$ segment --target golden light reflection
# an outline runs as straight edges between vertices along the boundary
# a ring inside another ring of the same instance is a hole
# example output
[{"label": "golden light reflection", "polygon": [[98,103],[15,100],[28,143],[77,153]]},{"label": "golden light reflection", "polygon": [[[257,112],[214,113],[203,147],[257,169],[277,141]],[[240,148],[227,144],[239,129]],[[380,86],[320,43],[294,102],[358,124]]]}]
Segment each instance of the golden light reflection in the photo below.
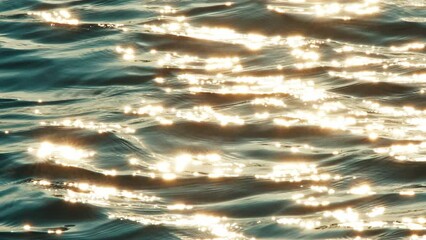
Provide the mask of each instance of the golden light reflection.
[{"label": "golden light reflection", "polygon": [[399,107],[385,106],[373,101],[363,100],[363,103],[368,107],[376,112],[387,115],[397,117],[419,116],[423,116],[422,115],[426,116],[426,110],[419,110],[413,107],[409,106]]},{"label": "golden light reflection", "polygon": [[314,81],[303,81],[299,79],[294,79],[284,80],[284,76],[270,76],[260,77],[248,76],[230,77],[219,74],[213,77],[206,77],[202,75],[188,74],[183,74],[178,76],[178,79],[185,81],[190,84],[189,91],[193,93],[214,92],[221,94],[225,94],[229,95],[234,94],[255,95],[278,94],[280,93],[287,94],[306,102],[310,102],[322,100],[328,98],[329,94],[323,89],[316,87]]},{"label": "golden light reflection", "polygon": [[28,149],[29,152],[35,154],[39,159],[46,160],[51,160],[55,161],[55,163],[67,166],[71,166],[78,165],[86,161],[95,155],[95,151],[88,151],[76,148],[72,146],[55,144],[48,142],[42,142],[37,149],[31,148]]},{"label": "golden light reflection", "polygon": [[415,196],[415,192],[412,190],[403,190],[399,192],[399,195],[404,196]]},{"label": "golden light reflection", "polygon": [[414,234],[410,236],[409,240],[426,240],[426,235],[420,235],[420,236],[416,234]]},{"label": "golden light reflection", "polygon": [[[356,104],[356,107],[349,108],[346,104],[340,101],[333,101],[334,95],[328,100],[327,98],[308,107],[304,111],[298,110],[289,111],[287,108],[287,113],[271,118],[274,124],[281,126],[289,127],[295,125],[311,125],[334,130],[341,130],[350,132],[352,134],[363,135],[372,141],[374,141],[382,137],[388,137],[398,139],[421,141],[426,138],[421,134],[426,131],[426,111],[409,106],[400,107],[386,106],[375,102],[364,100]],[[383,121],[378,121],[374,116],[378,113],[392,117],[399,117],[394,119],[399,125],[395,127],[396,123],[392,123]],[[256,100],[256,103],[260,104],[260,100]],[[366,109],[370,112],[365,111]]]},{"label": "golden light reflection", "polygon": [[190,216],[174,214],[176,215],[154,216],[156,215],[137,216],[114,214],[110,214],[108,218],[115,219],[124,219],[140,223],[146,225],[162,225],[179,227],[190,228],[194,228],[201,232],[209,233],[213,235],[215,239],[246,239],[245,236],[238,232],[239,228],[235,223],[229,223],[226,217],[221,217],[202,214],[188,215]]},{"label": "golden light reflection", "polygon": [[400,221],[394,222],[394,227],[402,229],[417,230],[426,230],[426,224],[425,226],[426,220],[426,219],[422,217],[417,218],[417,219],[410,217],[403,217]]},{"label": "golden light reflection", "polygon": [[110,170],[103,170],[103,174],[107,176],[116,176],[117,175],[117,171],[114,169]]},{"label": "golden light reflection", "polygon": [[424,157],[424,153],[426,152],[426,142],[422,142],[419,144],[395,145],[394,145],[387,147],[376,148],[375,147],[374,152],[381,154],[386,154],[391,157],[399,161],[407,161],[422,162],[426,161],[426,157]]},{"label": "golden light reflection", "polygon": [[170,108],[168,109],[160,105],[153,105],[149,104],[134,110],[131,106],[124,106],[124,114],[132,114],[136,115],[153,117],[153,119],[162,125],[172,125],[175,121],[180,120],[195,122],[211,122],[219,124],[222,126],[233,125],[244,125],[246,121],[237,115],[230,115],[217,112],[212,107],[208,106],[196,106],[191,109],[180,109]]},{"label": "golden light reflection", "polygon": [[242,70],[242,66],[239,64],[240,60],[238,57],[235,57],[231,58],[212,58],[206,59],[206,64],[205,69],[208,71],[215,71],[220,70],[233,69],[234,72],[237,72]]},{"label": "golden light reflection", "polygon": [[167,206],[168,209],[171,210],[178,210],[180,211],[185,210],[189,210],[193,209],[193,206],[184,204],[179,203],[181,204],[176,204]]},{"label": "golden light reflection", "polygon": [[[337,77],[345,79],[358,80],[369,82],[380,82],[403,83],[408,83],[412,84],[417,83],[426,83],[426,74],[420,74],[404,75],[388,72],[364,71],[349,72],[349,71],[338,72],[334,71],[329,71],[328,74],[333,77]],[[382,66],[388,66],[387,64]],[[411,64],[412,63],[406,63]]]},{"label": "golden light reflection", "polygon": [[319,200],[315,197],[311,197],[313,196],[305,198],[300,198],[296,199],[296,203],[299,204],[303,204],[301,205],[312,207],[327,206],[331,203],[330,202],[325,200]]},{"label": "golden light reflection", "polygon": [[190,121],[199,122],[205,122],[211,120],[218,122],[220,125],[225,126],[229,124],[241,125],[245,125],[245,121],[240,117],[236,115],[235,116],[222,114],[217,112],[212,108],[209,106],[199,106],[195,107],[191,110],[178,110],[175,115],[179,118],[185,119]]},{"label": "golden light reflection", "polygon": [[316,228],[320,226],[321,224],[322,223],[318,220],[306,220],[301,218],[287,217],[283,217],[276,220],[279,224],[291,226],[297,226],[301,228],[311,230]]},{"label": "golden light reflection", "polygon": [[66,127],[70,128],[85,129],[89,130],[96,131],[99,133],[112,132],[116,132],[120,133],[131,134],[135,133],[135,130],[129,127],[120,125],[121,124],[107,123],[102,123],[90,121],[89,122],[78,119],[73,120],[69,119],[67,119],[60,121],[44,122],[40,122],[40,125],[45,126]]},{"label": "golden light reflection", "polygon": [[[97,185],[86,182],[58,182],[52,183],[48,180],[41,179],[43,180],[36,180],[32,181],[33,184],[46,188],[47,191],[52,192],[57,196],[61,196],[66,201],[72,203],[79,203],[96,205],[101,206],[119,206],[125,204],[128,206],[140,207],[141,206],[147,206],[155,208],[156,204],[158,204],[161,199],[157,196],[145,194],[138,191],[134,191],[116,188],[117,187]],[[55,231],[55,228],[50,230]]]},{"label": "golden light reflection", "polygon": [[302,60],[318,61],[320,57],[321,56],[317,53],[313,51],[308,51],[300,49],[295,49],[293,50],[292,50],[291,54],[297,58],[304,59]]},{"label": "golden light reflection", "polygon": [[400,52],[406,52],[412,50],[421,50],[425,48],[425,44],[420,42],[413,42],[415,43],[411,43],[399,46],[391,46],[391,50],[393,51]]},{"label": "golden light reflection", "polygon": [[376,65],[381,64],[385,61],[382,59],[368,57],[358,56],[352,56],[354,57],[350,57],[343,61],[342,63],[344,67],[355,67],[371,65]]},{"label": "golden light reflection", "polygon": [[286,114],[283,117],[290,119],[294,122],[295,121],[300,124],[302,123],[306,125],[315,125],[324,128],[339,130],[347,130],[353,126],[357,125],[357,119],[352,117],[336,116],[327,116],[325,111],[314,112],[300,111]]},{"label": "golden light reflection", "polygon": [[68,188],[64,197],[65,201],[73,203],[87,203],[97,205],[108,205],[115,204],[118,200],[116,199],[121,199],[125,200],[129,204],[133,201],[141,202],[146,203],[150,203],[155,202],[160,200],[160,198],[131,191],[118,189],[114,187],[98,186],[98,185],[82,182],[70,182],[68,183],[64,183],[64,187]]},{"label": "golden light reflection", "polygon": [[[361,232],[367,229],[381,229],[386,227],[389,228],[398,228],[402,227],[400,221],[394,222],[389,222],[381,221],[378,217],[382,216],[386,209],[383,207],[375,207],[368,212],[364,214],[361,213],[349,207],[345,209],[339,209],[331,211],[324,211],[322,216],[313,216],[301,218],[302,217],[283,217],[276,220],[280,224],[299,227],[300,228],[309,230],[314,229],[320,229],[325,226],[329,223],[329,218],[332,218],[338,221],[338,223],[330,222],[331,223],[330,227],[336,225],[344,229],[349,228],[359,232]],[[425,218],[423,218],[411,221],[419,222]],[[369,218],[363,219],[364,216]],[[275,221],[275,217],[271,219]],[[405,220],[405,222],[409,222],[409,220]],[[358,237],[354,239],[362,239]]]},{"label": "golden light reflection", "polygon": [[[323,213],[324,221],[328,218],[333,218],[339,221],[338,226],[346,228],[350,228],[356,231],[363,231],[369,229],[379,229],[388,228],[397,229],[420,230],[426,230],[425,222],[426,224],[426,218],[422,217],[413,218],[411,217],[403,217],[402,219],[394,221],[383,221],[378,218],[385,214],[386,208],[381,206],[378,206],[365,213],[361,213],[349,207],[345,209],[340,209],[332,211],[326,211]],[[367,217],[369,218],[364,219],[363,216]]]},{"label": "golden light reflection", "polygon": [[37,180],[33,181],[34,186],[35,185],[46,186],[51,186],[51,182],[47,180]]},{"label": "golden light reflection", "polygon": [[116,50],[117,53],[121,54],[123,59],[127,61],[130,61],[135,59],[135,52],[133,48],[129,47],[127,47],[117,46],[115,50]]},{"label": "golden light reflection", "polygon": [[348,193],[356,195],[372,195],[376,193],[372,191],[370,186],[366,184],[363,184],[363,185],[352,187],[348,192]]},{"label": "golden light reflection", "polygon": [[30,231],[31,230],[31,226],[28,224],[27,224],[23,226],[23,229],[26,231]]},{"label": "golden light reflection", "polygon": [[261,179],[268,179],[277,182],[299,182],[308,180],[309,181],[313,181],[317,182],[324,181],[329,181],[339,176],[334,176],[329,174],[323,173],[319,174],[317,168],[315,164],[300,163],[285,163],[274,166],[272,172],[265,174],[259,174],[255,175],[256,178]]},{"label": "golden light reflection", "polygon": [[96,25],[102,28],[106,28],[119,29],[123,31],[123,32],[127,32],[128,30],[128,28],[124,27],[124,24],[108,23],[99,23]]},{"label": "golden light reflection", "polygon": [[[365,227],[365,221],[360,218],[360,214],[351,208],[347,208],[343,210],[340,210],[342,209],[331,211],[325,211],[323,215],[326,218],[332,217],[339,221],[339,226],[348,227],[353,229],[357,231],[363,231]],[[384,222],[382,225],[385,224]]]},{"label": "golden light reflection", "polygon": [[158,11],[162,14],[174,14],[178,11],[176,9],[170,6],[167,5],[165,6],[161,9]]},{"label": "golden light reflection", "polygon": [[[348,134],[360,135],[372,140],[366,144],[381,144],[384,137],[393,139],[416,140],[411,143],[374,148],[375,153],[389,156],[400,161],[426,161],[425,153],[426,111],[412,106],[394,107],[367,100],[354,103],[341,94],[334,93],[326,85],[315,79],[288,79],[286,74],[289,68],[303,74],[305,69],[319,66],[332,67],[328,74],[336,78],[374,82],[409,83],[426,83],[426,74],[408,71],[415,67],[421,68],[426,65],[415,58],[402,56],[391,60],[378,54],[379,50],[373,46],[347,45],[337,42],[317,40],[298,35],[286,36],[268,36],[255,33],[243,33],[233,29],[191,25],[185,16],[162,16],[162,24],[144,24],[145,30],[158,34],[168,34],[243,46],[251,50],[269,50],[280,45],[295,63],[287,64],[280,62],[273,62],[274,69],[283,70],[266,76],[252,76],[249,71],[253,68],[245,58],[229,55],[218,57],[204,57],[152,49],[149,53],[158,68],[177,68],[179,72],[172,76],[154,78],[154,86],[161,87],[170,95],[184,92],[196,95],[202,93],[228,95],[241,94],[250,99],[243,103],[256,110],[248,113],[235,108],[224,111],[219,107],[203,105],[175,108],[164,102],[142,102],[142,106],[130,105],[124,106],[123,113],[154,121],[163,126],[169,126],[181,121],[218,124],[230,128],[250,124],[253,118],[280,126],[312,126],[326,129],[330,132],[344,131]],[[366,196],[376,194],[368,184],[356,185],[349,189],[340,190],[334,185],[326,186],[327,182],[342,179],[339,175],[321,172],[316,165],[304,162],[276,164],[264,171],[256,172],[255,178],[269,181],[301,183],[300,190],[291,195],[291,200],[310,209],[315,208],[322,217],[281,217],[276,222],[280,224],[310,230],[320,227],[329,220],[338,227],[362,231],[372,228],[396,228],[416,230],[425,230],[426,219],[419,217],[385,222],[380,217],[386,213],[386,206],[375,206],[362,212],[353,206],[343,209],[335,209],[333,203],[340,203],[342,196],[355,195]],[[197,154],[184,152],[173,156],[161,156],[146,169],[144,162],[136,158],[129,158],[128,163],[134,172],[132,176],[143,175],[170,181],[183,178],[206,176],[210,178],[237,177],[245,174],[253,176],[244,163],[232,160],[227,155],[210,152]],[[142,203],[151,203],[148,208],[153,209],[157,208],[174,213],[191,213],[196,207],[182,203],[159,203],[160,198],[110,186],[101,186],[86,182],[64,183],[64,199],[69,202],[107,206],[129,204],[133,206]],[[182,227],[196,228],[203,232],[207,232],[219,239],[240,238],[239,228],[225,218],[207,215],[129,215],[122,213],[110,213],[111,218],[126,219],[149,225],[161,224]],[[318,4],[318,1],[290,0],[294,7],[288,8],[279,3],[271,3],[267,9],[278,12],[313,14],[318,17],[340,18],[348,20],[359,15],[372,15],[381,12],[379,0],[354,1],[341,3]],[[41,159],[50,159],[64,165],[74,165],[93,157],[95,153],[72,146],[44,142],[37,148],[28,150]],[[117,124],[108,124],[75,120],[65,120],[57,122],[42,122],[42,126],[59,126],[107,132],[135,133],[134,129]],[[345,150],[323,149],[283,142],[275,144],[279,151],[285,151],[295,156],[299,154],[325,152],[337,160]],[[78,25],[79,21],[73,18],[69,12],[29,13],[47,22],[72,25]],[[398,46],[384,47],[380,49],[395,55],[405,52],[425,49],[425,43],[416,42]],[[130,61],[136,58],[135,49],[118,45],[115,50],[125,60]],[[37,180],[32,183],[48,189],[56,184],[48,180]],[[415,196],[416,192],[405,188],[398,193],[404,199]],[[157,11],[161,14],[176,14],[177,10],[169,5]],[[326,41],[332,49],[332,53],[342,57],[329,59],[324,47]],[[117,169],[102,170],[106,176],[117,176]],[[400,74],[392,72],[394,67],[406,69],[408,73]],[[331,206],[334,210],[321,212],[321,207]],[[387,117],[393,121],[377,119],[377,114]],[[175,83],[187,86],[184,90],[174,87]],[[48,233],[63,234],[61,229],[52,230]],[[25,225],[23,230],[30,231],[31,225]],[[232,2],[226,2],[225,6],[232,6]],[[37,108],[33,113],[42,114]],[[294,102],[302,104],[300,108]]]},{"label": "golden light reflection", "polygon": [[[51,182],[43,179],[32,181],[33,184],[48,188],[48,190],[54,190],[56,195],[63,193],[64,200],[73,203],[78,203],[89,204],[106,207],[123,206],[123,204],[131,208],[140,207],[154,209],[162,208],[160,209],[176,212],[191,210],[195,207],[182,203],[178,203],[167,205],[162,204],[160,198],[135,191],[126,190],[108,186],[102,186],[85,182],[71,182],[55,183],[52,189],[46,184]],[[236,224],[231,222],[225,217],[216,216],[196,213],[191,215],[171,214],[157,214],[129,215],[114,211],[108,213],[110,219],[125,219],[147,225],[164,225],[177,227],[198,229],[198,231],[207,233],[219,239],[245,239],[244,235],[239,232],[240,228]],[[62,229],[54,229],[52,228],[47,230],[49,234],[63,234]],[[213,161],[219,161],[218,157],[214,155],[205,155],[200,158],[207,158]],[[28,224],[24,226],[25,231],[30,231],[32,227]]]},{"label": "golden light reflection", "polygon": [[326,186],[311,185],[310,189],[315,192],[322,193],[334,194],[335,192],[335,190]]},{"label": "golden light reflection", "polygon": [[164,108],[162,106],[156,105],[148,105],[143,107],[142,107],[138,109],[136,113],[139,115],[146,115],[144,114],[151,116],[156,116],[164,112]]},{"label": "golden light reflection", "polygon": [[193,26],[186,22],[184,18],[176,17],[173,22],[168,23],[164,23],[159,25],[147,24],[144,25],[144,28],[149,31],[159,34],[168,34],[212,41],[234,44],[238,45],[242,45],[253,51],[258,50],[266,46],[272,46],[281,44],[281,37],[277,36],[273,37],[269,37],[262,35],[254,33],[250,33],[246,34],[237,32],[235,30],[227,28],[211,27],[202,26],[200,27]]},{"label": "golden light reflection", "polygon": [[196,56],[185,55],[181,55],[176,53],[168,53],[161,57],[157,60],[157,64],[162,67],[176,67],[182,69],[190,68],[187,66],[190,65],[196,64],[200,61],[202,61]]},{"label": "golden light reflection", "polygon": [[288,36],[285,40],[286,44],[291,48],[297,49],[307,45],[310,43],[304,36],[298,35],[294,35],[292,36]]},{"label": "golden light reflection", "polygon": [[371,218],[373,218],[384,214],[385,210],[385,208],[383,207],[376,207],[372,209],[371,212],[367,213],[366,215],[370,217]]},{"label": "golden light reflection", "polygon": [[150,169],[156,171],[150,175],[155,178],[158,174],[165,180],[173,180],[179,177],[185,177],[205,175],[210,178],[233,177],[239,176],[243,171],[245,164],[234,162],[228,162],[223,160],[221,156],[215,153],[199,154],[194,154],[185,153],[177,155],[173,160],[161,161],[150,167]]},{"label": "golden light reflection", "polygon": [[28,12],[27,14],[31,16],[35,16],[41,18],[43,21],[52,23],[53,24],[58,24],[73,25],[77,25],[79,24],[79,20],[73,17],[69,11],[64,9],[61,10],[48,12],[47,11],[33,12]]},{"label": "golden light reflection", "polygon": [[281,14],[285,14],[287,13],[292,14],[296,13],[301,14],[306,14],[313,15],[319,17],[326,17],[339,18],[350,21],[351,17],[362,15],[371,15],[375,14],[380,13],[379,0],[366,0],[358,2],[338,3],[337,2],[331,3],[326,3],[315,1],[307,2],[303,0],[292,0],[288,2],[294,3],[298,3],[301,5],[283,5],[282,2],[276,1],[272,1],[272,4],[267,5],[267,9]]}]

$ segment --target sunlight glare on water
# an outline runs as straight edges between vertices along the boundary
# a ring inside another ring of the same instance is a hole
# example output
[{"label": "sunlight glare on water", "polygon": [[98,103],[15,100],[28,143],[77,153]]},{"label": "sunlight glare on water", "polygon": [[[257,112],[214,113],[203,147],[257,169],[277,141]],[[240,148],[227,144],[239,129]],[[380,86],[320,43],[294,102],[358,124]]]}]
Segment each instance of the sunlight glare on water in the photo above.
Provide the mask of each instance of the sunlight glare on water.
[{"label": "sunlight glare on water", "polygon": [[0,239],[18,239],[59,237],[63,239],[387,239],[426,239],[426,213],[424,209],[426,153],[426,73],[425,2],[417,0],[404,1],[374,0],[340,0],[192,1],[35,1],[4,1],[0,6],[0,118],[0,183]]}]

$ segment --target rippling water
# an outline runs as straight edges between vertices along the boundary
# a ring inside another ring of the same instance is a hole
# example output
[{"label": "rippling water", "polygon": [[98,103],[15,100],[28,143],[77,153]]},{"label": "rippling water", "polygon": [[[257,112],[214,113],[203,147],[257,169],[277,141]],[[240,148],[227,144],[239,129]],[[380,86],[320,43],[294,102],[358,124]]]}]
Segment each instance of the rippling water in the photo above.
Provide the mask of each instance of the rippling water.
[{"label": "rippling water", "polygon": [[351,1],[301,0],[250,0],[233,2],[176,0],[0,0],[0,239],[426,239],[426,69],[426,0],[356,0]]}]

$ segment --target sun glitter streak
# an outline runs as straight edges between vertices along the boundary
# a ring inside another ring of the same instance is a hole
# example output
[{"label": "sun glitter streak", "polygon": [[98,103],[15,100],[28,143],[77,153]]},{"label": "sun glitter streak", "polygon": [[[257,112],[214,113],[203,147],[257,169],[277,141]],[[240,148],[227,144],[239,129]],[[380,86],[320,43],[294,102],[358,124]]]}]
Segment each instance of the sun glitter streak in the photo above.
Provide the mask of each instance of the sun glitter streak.
[{"label": "sun glitter streak", "polygon": [[192,228],[198,229],[201,232],[205,232],[211,234],[216,238],[213,239],[247,239],[246,237],[237,231],[239,228],[236,224],[232,223],[228,223],[227,217],[222,217],[214,216],[203,214],[197,214],[188,216],[175,214],[176,215],[169,215],[160,217],[145,215],[147,216],[132,216],[116,214],[110,214],[109,217],[111,219],[124,219],[140,223],[146,225],[162,225],[179,227]]},{"label": "sun glitter streak", "polygon": [[286,6],[279,3],[281,2],[274,1],[269,5],[267,5],[267,9],[281,14],[294,13],[314,15],[318,17],[323,17],[340,18],[345,20],[349,20],[353,17],[358,15],[372,15],[380,12],[380,8],[378,4],[380,0],[365,0],[358,3],[330,3],[324,4],[323,2],[313,1],[308,2],[295,0],[292,2],[300,3],[304,3],[304,5],[296,6]]},{"label": "sun glitter streak", "polygon": [[184,18],[175,18],[173,22],[168,23],[164,23],[159,25],[149,24],[145,24],[144,28],[151,32],[162,34],[168,34],[212,41],[242,45],[249,49],[254,51],[259,50],[264,47],[269,46],[280,45],[282,40],[280,36],[270,37],[258,34],[250,33],[249,34],[239,33],[232,29],[227,28],[211,27],[204,27],[206,26],[197,27],[193,26],[186,22]]},{"label": "sun glitter streak", "polygon": [[28,151],[35,154],[39,159],[46,160],[54,160],[55,163],[67,166],[72,166],[80,164],[96,154],[94,151],[87,151],[70,146],[66,145],[61,145],[55,144],[48,142],[43,142],[37,149],[29,148]]},{"label": "sun glitter streak", "polygon": [[156,172],[151,173],[151,177],[156,177],[158,173],[164,180],[173,180],[177,178],[199,176],[204,175],[210,178],[237,177],[242,173],[245,167],[245,164],[233,162],[224,161],[221,156],[215,153],[199,154],[194,154],[184,153],[176,156],[171,160],[164,160],[148,168]]},{"label": "sun glitter streak", "polygon": [[261,179],[268,179],[277,182],[299,182],[307,180],[318,182],[321,181],[328,181],[339,176],[333,176],[329,174],[319,174],[316,165],[312,164],[302,163],[285,163],[274,166],[271,173],[265,174],[259,174],[255,175],[256,178]]},{"label": "sun glitter streak", "polygon": [[74,18],[68,10],[57,10],[59,11],[46,12],[48,11],[32,12],[31,12],[26,13],[30,16],[35,16],[41,18],[43,21],[52,23],[53,24],[75,25],[77,25],[81,22],[78,19]]}]

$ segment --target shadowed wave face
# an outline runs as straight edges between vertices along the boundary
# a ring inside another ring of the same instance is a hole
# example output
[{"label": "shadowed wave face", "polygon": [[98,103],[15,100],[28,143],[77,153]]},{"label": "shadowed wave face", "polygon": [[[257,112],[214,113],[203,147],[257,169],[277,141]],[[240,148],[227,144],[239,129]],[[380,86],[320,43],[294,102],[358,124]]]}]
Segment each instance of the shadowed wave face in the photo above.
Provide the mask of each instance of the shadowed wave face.
[{"label": "shadowed wave face", "polygon": [[426,2],[422,0],[244,0],[240,1],[112,0],[0,0],[0,239],[354,239],[426,239],[426,69]]}]

